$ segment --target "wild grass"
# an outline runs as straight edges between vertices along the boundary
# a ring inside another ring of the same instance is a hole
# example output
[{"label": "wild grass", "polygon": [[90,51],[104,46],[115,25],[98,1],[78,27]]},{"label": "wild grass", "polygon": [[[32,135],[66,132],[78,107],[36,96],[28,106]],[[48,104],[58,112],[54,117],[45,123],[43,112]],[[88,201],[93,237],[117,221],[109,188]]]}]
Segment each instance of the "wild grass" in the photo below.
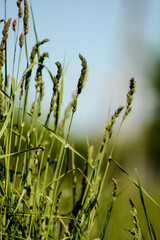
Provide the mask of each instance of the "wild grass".
[{"label": "wild grass", "polygon": [[[148,215],[144,199],[144,194],[159,207],[159,206],[141,186],[139,179],[137,181],[130,176],[118,162],[113,158],[113,154],[121,127],[131,111],[132,106],[133,95],[135,91],[135,81],[133,77],[130,81],[125,106],[120,107],[109,117],[104,130],[104,134],[97,153],[93,154],[94,148],[88,141],[87,145],[88,151],[87,156],[84,156],[79,152],[70,144],[69,140],[72,123],[77,108],[79,95],[81,94],[86,80],[88,67],[86,59],[80,54],[79,55],[81,66],[81,73],[72,99],[65,111],[62,120],[60,117],[63,94],[63,82],[66,69],[59,61],[55,62],[58,71],[54,74],[45,64],[45,59],[49,57],[49,53],[45,52],[41,53],[41,46],[48,43],[49,39],[39,40],[38,39],[32,6],[30,1],[30,7],[27,0],[17,0],[18,19],[13,20],[10,18],[6,20],[6,13],[0,22],[2,32],[0,48],[0,157],[0,240],[7,239],[76,239],[90,239],[94,227],[99,213],[99,204],[103,191],[111,161],[138,187],[148,227],[149,239],[156,239],[155,232]],[[107,232],[115,203],[118,196],[118,187],[117,180],[113,179],[113,191],[111,194],[111,200],[108,204],[108,209],[104,216],[105,221],[101,232],[97,233],[97,239],[104,240]],[[40,121],[41,111],[41,106],[45,92],[44,87],[43,71],[45,68],[48,73],[48,77],[47,81],[51,81],[53,85],[52,95],[45,122]],[[137,211],[131,199],[130,201],[132,218],[133,216],[134,229],[126,229],[131,237],[130,239],[144,239],[142,230],[137,215]],[[33,45],[31,53],[29,53],[27,45],[28,41],[29,28],[28,19],[31,14],[36,42]],[[8,32],[11,27],[15,38],[15,43],[13,46],[13,60],[9,59],[7,51]],[[68,207],[65,211],[61,203],[65,185],[70,182],[70,199],[67,203]],[[108,146],[112,137],[112,133],[115,121],[122,115],[120,125],[117,133],[112,145],[111,150]],[[31,81],[35,81],[35,96],[29,96]],[[11,78],[8,74],[7,64],[12,64],[12,69]],[[26,67],[21,76],[20,71],[21,62],[25,63]],[[76,167],[76,157],[82,164],[82,168]],[[33,102],[28,113],[29,103],[29,97]],[[23,22],[23,29],[20,30],[20,22]],[[25,51],[25,58],[22,58],[22,51]],[[5,12],[7,11],[5,2]]]}]

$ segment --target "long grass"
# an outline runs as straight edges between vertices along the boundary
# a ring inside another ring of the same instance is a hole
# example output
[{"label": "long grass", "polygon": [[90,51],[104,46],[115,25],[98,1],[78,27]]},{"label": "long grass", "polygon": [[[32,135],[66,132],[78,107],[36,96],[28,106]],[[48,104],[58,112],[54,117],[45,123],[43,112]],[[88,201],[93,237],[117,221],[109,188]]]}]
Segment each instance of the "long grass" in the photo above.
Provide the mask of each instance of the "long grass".
[{"label": "long grass", "polygon": [[[109,117],[104,130],[104,135],[98,151],[95,157],[93,153],[94,147],[87,142],[88,153],[85,157],[72,146],[69,141],[70,131],[76,110],[79,96],[83,89],[86,80],[88,67],[86,59],[80,54],[81,72],[72,100],[68,105],[61,120],[60,116],[63,93],[63,85],[66,68],[60,63],[56,61],[57,73],[53,73],[45,64],[45,60],[50,55],[46,52],[41,53],[41,45],[47,45],[48,39],[40,41],[38,39],[32,6],[30,0],[30,7],[27,0],[17,0],[18,20],[6,19],[6,1],[4,1],[5,15],[0,22],[0,26],[3,28],[0,48],[0,145],[0,240],[7,239],[76,239],[90,239],[93,230],[99,213],[99,205],[100,201],[111,162],[113,162],[138,188],[148,227],[149,236],[151,240],[156,239],[155,231],[148,216],[143,196],[145,195],[159,207],[160,207],[142,187],[138,176],[138,181],[132,178],[113,157],[114,151],[119,133],[122,125],[130,113],[133,97],[135,90],[135,82],[133,77],[130,81],[125,106],[120,107]],[[51,81],[53,85],[52,95],[46,116],[46,120],[43,123],[40,119],[41,113],[41,106],[45,92],[44,90],[43,71],[45,68],[48,73],[48,81]],[[117,180],[113,179],[113,193],[110,193],[111,197],[111,201],[108,205],[108,209],[104,218],[104,225],[101,232],[97,233],[99,236],[95,239],[105,239],[112,213],[118,194]],[[134,230],[127,229],[133,239],[143,239],[143,232],[138,221],[136,209],[132,201],[130,199],[135,228]],[[28,20],[30,11],[34,30],[32,34],[35,36],[36,41],[33,45],[31,53],[28,52]],[[71,200],[68,202],[69,210],[64,211],[61,201],[65,188],[65,184],[70,181]],[[15,41],[13,48],[13,60],[7,58],[7,50],[8,32],[11,27],[11,23]],[[108,146],[111,140],[114,124],[117,119],[122,114],[120,126],[112,145],[111,150]],[[31,98],[29,94],[31,81],[35,81],[35,96]],[[7,64],[12,64],[11,80],[8,74]],[[21,62],[25,63],[26,67],[21,75],[20,70]],[[82,168],[76,167],[76,161],[77,157],[81,162]],[[29,113],[29,97],[33,101]],[[24,29],[19,29],[21,21]],[[25,59],[22,54],[22,51],[25,52]],[[109,158],[105,158],[108,154]]]}]

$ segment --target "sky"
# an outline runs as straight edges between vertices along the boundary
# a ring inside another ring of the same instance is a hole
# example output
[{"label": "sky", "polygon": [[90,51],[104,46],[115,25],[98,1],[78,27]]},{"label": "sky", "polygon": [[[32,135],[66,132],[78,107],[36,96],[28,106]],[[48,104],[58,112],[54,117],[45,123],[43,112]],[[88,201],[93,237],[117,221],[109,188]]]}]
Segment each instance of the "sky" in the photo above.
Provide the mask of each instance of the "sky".
[{"label": "sky", "polygon": [[[109,109],[113,112],[120,106],[125,104],[127,91],[129,86],[129,79],[134,77],[136,81],[136,91],[133,104],[133,110],[126,123],[126,128],[140,127],[150,118],[153,108],[153,92],[150,86],[150,79],[147,73],[148,68],[152,63],[152,58],[154,54],[160,53],[160,31],[159,27],[160,17],[160,1],[156,0],[89,0],[83,0],[79,1],[75,0],[44,0],[32,0],[32,4],[39,41],[49,37],[50,41],[42,49],[49,52],[50,58],[45,63],[51,71],[56,74],[55,62],[57,61],[69,63],[67,71],[64,80],[64,87],[63,110],[72,99],[72,92],[75,91],[81,70],[81,63],[78,56],[80,52],[86,58],[88,66],[88,75],[85,87],[82,93],[79,97],[77,110],[74,117],[72,131],[76,133],[78,130],[83,135],[97,134],[101,133],[105,126]],[[48,77],[47,73],[44,73],[45,91],[46,92],[43,104],[44,111],[49,104],[52,91],[52,85]],[[16,1],[12,0],[7,0],[7,17],[17,18],[17,12]],[[35,43],[35,39],[30,17],[29,32],[27,37],[28,43],[28,49],[31,50]],[[8,41],[9,56],[12,60],[13,39]],[[4,14],[3,1],[1,0],[0,13],[0,19],[4,18]],[[23,62],[20,68],[23,69]]]}]

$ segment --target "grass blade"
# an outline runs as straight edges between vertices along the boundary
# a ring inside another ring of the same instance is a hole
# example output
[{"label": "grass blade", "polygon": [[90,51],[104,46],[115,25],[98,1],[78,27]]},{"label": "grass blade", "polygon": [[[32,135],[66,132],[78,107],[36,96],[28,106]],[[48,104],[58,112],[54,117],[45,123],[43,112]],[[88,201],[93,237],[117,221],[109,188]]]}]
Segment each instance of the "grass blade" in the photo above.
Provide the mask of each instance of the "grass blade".
[{"label": "grass blade", "polygon": [[[129,179],[139,188],[139,185],[134,178],[130,176],[128,172],[126,172],[122,166],[115,160],[114,159],[110,159],[108,160],[112,160],[116,165]],[[160,208],[160,205],[148,194],[144,188],[141,188],[143,192],[156,206]]]},{"label": "grass blade", "polygon": [[7,127],[7,126],[10,122],[10,120],[13,108],[13,104],[11,104],[11,106],[7,115],[7,117],[4,123],[3,124],[3,125],[0,131],[0,140],[2,138],[3,134]]},{"label": "grass blade", "polygon": [[108,225],[110,220],[113,207],[116,199],[117,193],[117,184],[116,180],[112,179],[112,180],[114,184],[114,190],[112,194],[113,196],[112,200],[108,209],[106,217],[104,226],[103,231],[100,238],[102,240],[104,239],[106,231],[107,231]]},{"label": "grass blade", "polygon": [[40,147],[37,147],[26,149],[22,151],[16,152],[11,153],[2,155],[1,154],[0,159],[2,159],[6,157],[11,156],[19,155],[26,152],[35,150],[40,149],[44,150],[44,148],[39,146]]},{"label": "grass blade", "polygon": [[153,228],[152,224],[147,213],[147,211],[144,200],[143,194],[143,190],[141,186],[137,170],[136,171],[137,175],[138,185],[140,195],[141,201],[144,211],[148,227],[149,231],[150,237],[151,240],[156,240],[156,237],[155,232]]}]

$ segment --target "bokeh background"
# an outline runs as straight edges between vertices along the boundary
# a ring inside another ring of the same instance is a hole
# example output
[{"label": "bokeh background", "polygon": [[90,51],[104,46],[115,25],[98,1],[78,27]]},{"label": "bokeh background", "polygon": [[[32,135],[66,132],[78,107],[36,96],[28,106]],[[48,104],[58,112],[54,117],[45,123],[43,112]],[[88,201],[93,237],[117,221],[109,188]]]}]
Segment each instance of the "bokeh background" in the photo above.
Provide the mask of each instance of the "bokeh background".
[{"label": "bokeh background", "polygon": [[[160,20],[160,1],[156,0],[152,1],[148,0],[118,0],[114,1],[108,0],[83,0],[79,1],[71,0],[44,0],[32,0],[32,4],[39,41],[49,37],[50,42],[45,45],[45,50],[49,52],[50,56],[46,63],[49,69],[56,73],[56,67],[54,63],[57,61],[64,62],[68,67],[65,76],[64,87],[63,110],[71,100],[72,92],[75,90],[81,69],[80,61],[78,57],[80,52],[87,60],[88,64],[88,76],[85,88],[78,100],[78,107],[73,122],[71,133],[73,139],[77,142],[77,146],[81,146],[82,152],[85,147],[86,136],[90,139],[90,142],[96,145],[100,142],[107,119],[109,109],[113,112],[118,107],[125,104],[130,78],[134,77],[136,81],[136,92],[134,98],[132,111],[122,128],[117,145],[117,149],[114,156],[135,178],[136,176],[134,168],[137,168],[143,185],[156,201],[160,202],[159,186],[160,164],[160,28],[159,24]],[[123,208],[123,212],[119,213],[118,223],[112,222],[116,230],[118,225],[124,235],[124,231],[121,227],[125,218],[126,225],[128,220],[124,212],[129,211],[129,205],[126,199],[128,195],[136,201],[138,201],[135,195],[138,193],[129,181],[113,165],[109,178],[110,180],[113,175],[119,182],[120,187],[124,192],[123,197],[119,197],[119,202],[124,202],[128,207]],[[45,105],[49,104],[52,92],[52,83],[47,81],[48,76],[46,71],[44,80],[45,84],[45,96],[42,109],[43,114],[45,114]],[[17,12],[16,1],[7,0],[7,19],[11,16],[17,18]],[[157,208],[149,202],[154,226],[157,230],[158,237],[160,237]],[[29,34],[28,39],[28,49],[31,50],[35,43],[34,34]],[[13,39],[9,39],[8,46],[9,57],[13,59]],[[0,16],[4,16],[3,4],[0,5]],[[32,22],[30,22],[29,32],[33,32]],[[22,61],[21,69],[25,69]],[[11,72],[10,66],[8,66],[9,71]]]}]

